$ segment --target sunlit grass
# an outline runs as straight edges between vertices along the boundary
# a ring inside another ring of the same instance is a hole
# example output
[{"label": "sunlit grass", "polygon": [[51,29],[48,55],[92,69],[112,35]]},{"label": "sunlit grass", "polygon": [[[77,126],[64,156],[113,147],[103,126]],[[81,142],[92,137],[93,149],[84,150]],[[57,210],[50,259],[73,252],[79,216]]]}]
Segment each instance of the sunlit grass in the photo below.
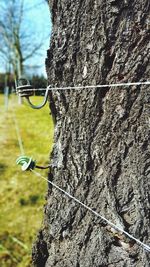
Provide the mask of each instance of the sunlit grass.
[{"label": "sunlit grass", "polygon": [[[47,183],[38,178],[30,172],[22,172],[15,162],[20,153],[14,124],[12,111],[15,112],[20,129],[20,134],[21,134],[26,155],[31,156],[36,159],[39,165],[46,165],[49,161],[49,155],[53,142],[53,124],[48,105],[39,110],[33,110],[27,104],[18,105],[16,96],[12,96],[9,101],[8,111],[5,110],[3,95],[0,95],[0,211],[0,267],[6,267],[15,266],[24,267],[31,266],[31,247],[37,232],[41,225],[43,212],[44,198],[47,188]],[[35,97],[35,101],[41,101],[42,97]],[[42,174],[47,175],[47,171],[42,171]]]}]

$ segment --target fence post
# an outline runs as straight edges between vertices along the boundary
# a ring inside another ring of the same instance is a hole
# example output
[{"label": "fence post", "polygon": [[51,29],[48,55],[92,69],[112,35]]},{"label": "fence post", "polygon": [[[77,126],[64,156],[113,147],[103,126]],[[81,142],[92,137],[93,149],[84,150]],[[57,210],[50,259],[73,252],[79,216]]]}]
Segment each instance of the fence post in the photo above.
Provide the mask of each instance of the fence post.
[{"label": "fence post", "polygon": [[6,112],[8,110],[8,106],[9,94],[9,88],[7,85],[4,89],[4,98],[5,108]]}]

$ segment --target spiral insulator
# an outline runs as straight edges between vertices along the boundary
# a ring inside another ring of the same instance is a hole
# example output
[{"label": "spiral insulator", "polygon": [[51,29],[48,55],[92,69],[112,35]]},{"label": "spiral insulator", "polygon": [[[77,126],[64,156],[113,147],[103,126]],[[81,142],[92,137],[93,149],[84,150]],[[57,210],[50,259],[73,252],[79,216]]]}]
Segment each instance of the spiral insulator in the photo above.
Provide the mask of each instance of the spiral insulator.
[{"label": "spiral insulator", "polygon": [[33,96],[34,94],[34,90],[35,90],[32,86],[27,79],[23,78],[20,78],[16,84],[16,90],[17,94],[21,97],[25,97],[29,105],[34,109],[39,109],[43,107],[46,103],[48,98],[48,93],[50,86],[49,86],[44,90],[46,90],[44,98],[44,102],[43,100],[42,104],[38,105],[34,105],[30,100],[30,96]]},{"label": "spiral insulator", "polygon": [[16,161],[17,164],[23,166],[21,167],[22,171],[33,170],[36,166],[36,161],[34,160],[30,157],[24,156],[20,156]]}]

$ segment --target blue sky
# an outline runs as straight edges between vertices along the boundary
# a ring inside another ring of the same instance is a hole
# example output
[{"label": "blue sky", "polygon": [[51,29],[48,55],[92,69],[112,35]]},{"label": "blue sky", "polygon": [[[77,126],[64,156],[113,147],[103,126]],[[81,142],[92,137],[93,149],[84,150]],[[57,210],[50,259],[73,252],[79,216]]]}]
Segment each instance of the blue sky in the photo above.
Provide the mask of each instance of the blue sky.
[{"label": "blue sky", "polygon": [[[38,56],[38,62],[40,62],[41,66],[41,68],[37,70],[39,74],[41,73],[45,75],[46,75],[45,68],[45,60],[47,52],[48,47],[49,49],[50,39],[50,35],[52,27],[51,22],[50,11],[47,3],[43,0],[35,0],[33,1],[29,0],[25,0],[27,8],[28,6],[31,7],[32,7],[29,11],[27,15],[28,15],[29,22],[31,22],[31,24],[36,34],[34,35],[38,37],[37,38],[41,40],[44,38],[44,44],[41,50],[40,51],[41,56]],[[33,62],[30,60],[31,65],[35,63],[36,65],[36,60],[33,61]]]},{"label": "blue sky", "polygon": [[[24,15],[24,19],[22,25],[22,32],[31,36],[31,43],[29,42],[30,40],[30,36],[27,41],[25,38],[25,44],[30,43],[27,45],[31,46],[32,43],[33,45],[33,39],[37,45],[38,44],[43,41],[43,45],[41,49],[40,48],[39,53],[40,54],[35,57],[33,57],[26,62],[25,61],[25,65],[27,65],[27,73],[33,74],[35,70],[35,72],[39,74],[39,75],[42,74],[46,75],[45,68],[45,60],[47,52],[48,47],[49,49],[50,41],[50,34],[52,29],[50,12],[49,7],[45,0],[24,0],[24,9],[25,7]],[[0,72],[6,71],[4,69],[4,64],[1,60],[0,65]],[[31,66],[35,66],[36,65],[41,66],[37,69],[35,69]],[[10,0],[4,0],[4,3],[8,3],[6,2]],[[19,4],[21,0],[18,0]],[[0,3],[1,5],[3,2]],[[7,7],[7,5],[4,6]],[[34,40],[33,38],[34,35]]]}]

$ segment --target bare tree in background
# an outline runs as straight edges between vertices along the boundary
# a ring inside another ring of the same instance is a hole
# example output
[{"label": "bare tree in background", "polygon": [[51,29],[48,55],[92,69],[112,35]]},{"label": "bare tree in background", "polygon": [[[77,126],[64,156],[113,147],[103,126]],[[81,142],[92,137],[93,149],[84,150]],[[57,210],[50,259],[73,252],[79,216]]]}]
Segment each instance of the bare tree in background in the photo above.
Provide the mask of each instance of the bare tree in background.
[{"label": "bare tree in background", "polygon": [[44,38],[39,39],[38,40],[35,31],[34,34],[32,28],[27,21],[27,12],[31,9],[25,6],[24,0],[16,1],[18,0],[9,0],[11,1],[2,0],[0,7],[1,12],[0,23],[0,44],[1,42],[0,50],[0,54],[1,62],[3,62],[6,72],[11,72],[15,74],[16,78],[24,74],[26,65],[29,59],[34,58],[40,51],[44,42]]}]

